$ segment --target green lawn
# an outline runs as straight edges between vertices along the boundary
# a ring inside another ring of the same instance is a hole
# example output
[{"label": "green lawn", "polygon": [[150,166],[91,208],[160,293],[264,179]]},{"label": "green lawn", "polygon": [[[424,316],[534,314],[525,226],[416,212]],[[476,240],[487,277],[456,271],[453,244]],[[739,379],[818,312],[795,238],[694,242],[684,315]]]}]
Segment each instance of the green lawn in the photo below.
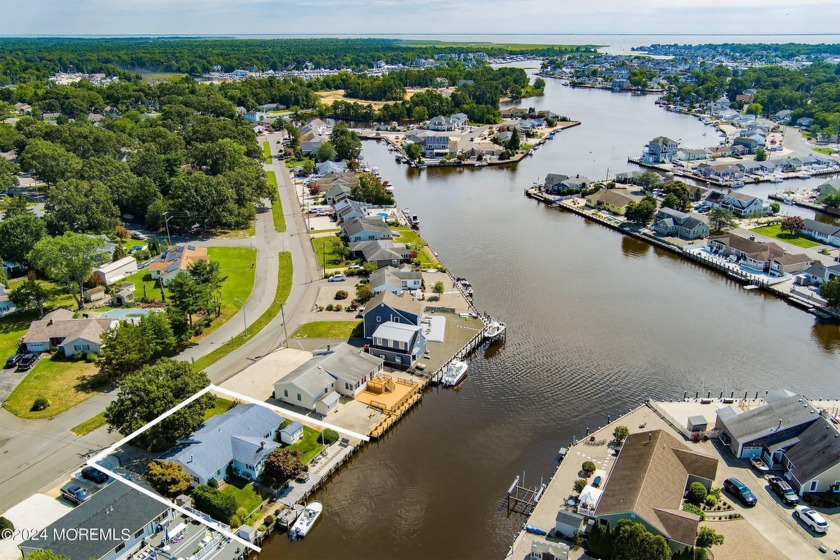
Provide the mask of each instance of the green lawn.
[{"label": "green lawn", "polygon": [[20,338],[25,335],[29,327],[31,321],[37,319],[37,313],[16,313],[0,319],[0,358],[5,363],[5,359],[16,353]]},{"label": "green lawn", "polygon": [[428,246],[424,246],[418,253],[417,259],[420,263],[420,266],[424,268],[435,267],[439,266],[440,264],[439,260],[435,257],[431,250]]},{"label": "green lawn", "polygon": [[425,246],[427,244],[419,235],[409,228],[405,227],[401,227],[397,228],[392,228],[392,230],[396,231],[400,234],[395,240],[395,242],[404,243],[410,245]]},{"label": "green lawn", "polygon": [[314,166],[315,162],[313,158],[293,159],[289,158],[285,160],[285,164],[287,168],[292,169],[303,166],[306,161],[311,161]]},{"label": "green lawn", "polygon": [[215,397],[215,403],[214,407],[205,411],[204,418],[205,422],[211,418],[216,415],[222,414],[226,412],[232,408],[236,404],[234,401],[226,399],[219,397]]},{"label": "green lawn", "polygon": [[820,246],[820,243],[815,242],[798,235],[793,235],[787,232],[782,232],[779,223],[758,228],[751,230],[757,233],[778,239],[802,248],[810,248]]},{"label": "green lawn", "polygon": [[221,491],[224,494],[233,496],[236,501],[237,509],[244,508],[249,514],[263,503],[264,498],[258,494],[252,483],[241,479],[233,478],[225,484]]},{"label": "green lawn", "polygon": [[269,164],[273,163],[270,145],[268,142],[263,142],[262,146],[263,150],[264,163]]},{"label": "green lawn", "polygon": [[[64,358],[62,354],[57,353],[50,357],[43,357],[10,395],[5,405],[8,410],[19,417],[28,419],[52,417],[91,397],[104,387],[101,379],[97,377],[98,372],[96,364]],[[34,400],[42,395],[50,401],[48,409],[36,412],[31,410]]]},{"label": "green lawn", "polygon": [[330,338],[347,339],[353,336],[362,337],[362,321],[317,321],[304,324],[293,334],[292,338]]},{"label": "green lawn", "polygon": [[321,267],[334,268],[351,264],[361,261],[358,259],[348,259],[344,261],[334,252],[336,246],[333,240],[340,241],[339,236],[331,236],[317,237],[312,238],[312,243],[318,262]]},{"label": "green lawn", "polygon": [[102,427],[106,424],[105,413],[104,411],[83,422],[71,429],[72,433],[78,436],[84,436]]},{"label": "green lawn", "polygon": [[217,348],[212,352],[195,361],[192,368],[197,371],[203,370],[236,349],[255,336],[280,312],[281,305],[287,300],[292,287],[293,273],[291,253],[282,251],[279,255],[280,262],[278,274],[278,285],[272,305],[255,321],[249,325],[248,336],[241,334]]},{"label": "green lawn", "polygon": [[266,174],[270,185],[274,187],[274,191],[277,195],[277,199],[272,204],[272,214],[275,230],[279,232],[282,232],[286,231],[286,224],[281,201],[275,172],[273,171],[267,171]]},{"label": "green lawn", "polygon": [[831,148],[823,146],[813,147],[813,151],[827,155],[832,155],[834,152]]},{"label": "green lawn", "polygon": [[324,446],[316,441],[320,433],[317,431],[305,425],[303,428],[304,433],[302,438],[297,443],[287,446],[287,449],[291,449],[298,450],[301,454],[301,463],[306,464],[320,452]]}]

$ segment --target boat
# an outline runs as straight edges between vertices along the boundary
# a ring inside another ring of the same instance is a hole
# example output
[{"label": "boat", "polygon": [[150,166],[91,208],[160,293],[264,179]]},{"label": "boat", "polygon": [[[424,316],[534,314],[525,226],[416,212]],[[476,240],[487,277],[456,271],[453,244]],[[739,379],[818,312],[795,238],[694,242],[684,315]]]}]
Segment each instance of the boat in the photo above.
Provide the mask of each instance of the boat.
[{"label": "boat", "polygon": [[322,511],[323,507],[321,503],[317,502],[310,502],[305,508],[303,512],[294,523],[289,533],[290,539],[301,539],[305,537],[312,528]]},{"label": "boat", "polygon": [[458,385],[465,377],[468,366],[465,362],[458,360],[453,360],[449,365],[441,380],[441,384],[444,386],[450,387]]},{"label": "boat", "polygon": [[784,181],[784,179],[778,176],[774,175],[770,177],[769,181],[772,183],[780,183]]},{"label": "boat", "polygon": [[506,324],[492,319],[485,332],[485,337],[489,339],[494,340],[504,333],[506,329]]},{"label": "boat", "polygon": [[474,164],[474,167],[478,168],[483,167],[485,167],[489,165],[487,162],[478,162]]},{"label": "boat", "polygon": [[731,187],[736,188],[745,186],[745,183],[746,182],[738,180],[740,181],[735,181],[731,183]]},{"label": "boat", "polygon": [[762,460],[758,458],[752,458],[750,461],[751,465],[756,469],[760,471],[765,472],[770,470],[767,464]]},{"label": "boat", "polygon": [[798,177],[801,179],[811,179],[812,177],[812,175],[808,173],[803,173]]},{"label": "boat", "polygon": [[415,229],[419,228],[420,222],[419,217],[416,215],[411,215],[409,220],[410,222],[410,226]]}]

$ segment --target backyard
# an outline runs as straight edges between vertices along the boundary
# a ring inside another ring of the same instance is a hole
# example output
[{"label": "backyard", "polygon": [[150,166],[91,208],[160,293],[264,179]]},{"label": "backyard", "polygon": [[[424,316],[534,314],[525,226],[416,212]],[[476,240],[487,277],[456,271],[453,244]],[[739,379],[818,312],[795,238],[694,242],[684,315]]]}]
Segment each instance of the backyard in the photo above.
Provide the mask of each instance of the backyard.
[{"label": "backyard", "polygon": [[[239,478],[230,477],[229,479],[220,490],[224,494],[232,496],[236,500],[237,509],[244,508],[249,515],[263,503],[264,499],[256,490],[253,483]],[[242,519],[243,523],[247,520]]]},{"label": "backyard", "polygon": [[286,449],[296,450],[301,453],[300,460],[304,465],[308,463],[325,447],[317,441],[320,432],[313,429],[307,426],[303,426],[303,436],[297,443],[287,446]]},{"label": "backyard", "polygon": [[331,236],[315,237],[311,240],[319,264],[325,268],[335,268],[359,262],[359,259],[349,259],[343,260],[336,251],[338,247],[343,245],[338,236],[329,235]]},{"label": "backyard", "polygon": [[326,338],[347,339],[351,337],[362,337],[362,321],[316,321],[301,325],[295,332],[292,337],[295,338]]},{"label": "backyard", "polygon": [[209,409],[205,411],[204,416],[204,420],[205,422],[214,416],[225,413],[237,404],[233,401],[219,397],[215,397],[215,402],[214,407]]},{"label": "backyard", "polygon": [[815,242],[796,234],[792,234],[788,232],[783,232],[782,233],[780,223],[774,224],[753,229],[752,231],[766,236],[775,238],[780,240],[802,248],[810,248],[820,246],[820,243]]}]

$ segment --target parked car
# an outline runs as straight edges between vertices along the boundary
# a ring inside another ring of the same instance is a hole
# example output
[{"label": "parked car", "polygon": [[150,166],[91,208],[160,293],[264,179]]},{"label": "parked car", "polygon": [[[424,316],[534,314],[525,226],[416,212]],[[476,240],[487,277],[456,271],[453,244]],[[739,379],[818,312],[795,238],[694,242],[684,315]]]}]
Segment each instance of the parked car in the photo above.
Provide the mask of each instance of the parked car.
[{"label": "parked car", "polygon": [[17,364],[20,371],[27,371],[33,367],[37,363],[38,359],[38,355],[33,353],[28,353],[21,356]]},{"label": "parked car", "polygon": [[139,240],[144,241],[142,240],[147,240],[148,236],[138,231],[134,231],[131,235],[132,239]]},{"label": "parked car", "polygon": [[360,264],[353,264],[349,266],[350,271],[351,270],[356,270],[361,269],[364,267]]},{"label": "parked car", "polygon": [[779,477],[772,476],[767,479],[770,487],[786,505],[795,505],[799,503],[800,498],[786,481]]},{"label": "parked car", "polygon": [[793,512],[793,516],[815,532],[820,533],[827,533],[829,525],[823,516],[808,506],[797,506]]},{"label": "parked car", "polygon": [[744,506],[751,507],[756,505],[757,499],[748,487],[736,478],[727,478],[724,482],[723,486],[725,490],[737,498]]},{"label": "parked car", "polygon": [[22,356],[21,354],[15,354],[7,359],[4,367],[7,368],[12,368],[17,366]]},{"label": "parked car", "polygon": [[80,504],[85,502],[91,497],[88,491],[78,485],[70,483],[61,488],[61,494],[68,500],[76,504]]},{"label": "parked car", "polygon": [[101,471],[93,467],[85,467],[81,472],[81,477],[97,484],[101,484],[106,482],[109,480],[109,476]]},{"label": "parked car", "polygon": [[338,273],[340,274],[335,274],[329,277],[328,280],[330,282],[336,282],[345,281],[347,277],[343,274]]}]

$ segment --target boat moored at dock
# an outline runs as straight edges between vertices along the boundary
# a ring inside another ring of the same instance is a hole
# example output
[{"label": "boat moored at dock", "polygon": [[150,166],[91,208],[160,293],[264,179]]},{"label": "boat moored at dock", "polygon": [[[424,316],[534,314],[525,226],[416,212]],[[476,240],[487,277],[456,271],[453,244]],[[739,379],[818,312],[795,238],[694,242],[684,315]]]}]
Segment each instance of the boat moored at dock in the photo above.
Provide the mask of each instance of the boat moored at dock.
[{"label": "boat moored at dock", "polygon": [[504,322],[496,321],[495,319],[490,322],[485,332],[485,337],[490,340],[495,340],[499,338],[505,332],[506,328],[506,324]]},{"label": "boat moored at dock", "polygon": [[466,372],[468,368],[467,363],[460,360],[453,360],[449,365],[441,380],[441,385],[448,387],[452,387],[461,383],[466,376]]},{"label": "boat moored at dock", "polygon": [[289,535],[290,539],[301,539],[305,537],[312,528],[322,511],[323,507],[320,502],[312,502],[307,505],[290,530]]}]

